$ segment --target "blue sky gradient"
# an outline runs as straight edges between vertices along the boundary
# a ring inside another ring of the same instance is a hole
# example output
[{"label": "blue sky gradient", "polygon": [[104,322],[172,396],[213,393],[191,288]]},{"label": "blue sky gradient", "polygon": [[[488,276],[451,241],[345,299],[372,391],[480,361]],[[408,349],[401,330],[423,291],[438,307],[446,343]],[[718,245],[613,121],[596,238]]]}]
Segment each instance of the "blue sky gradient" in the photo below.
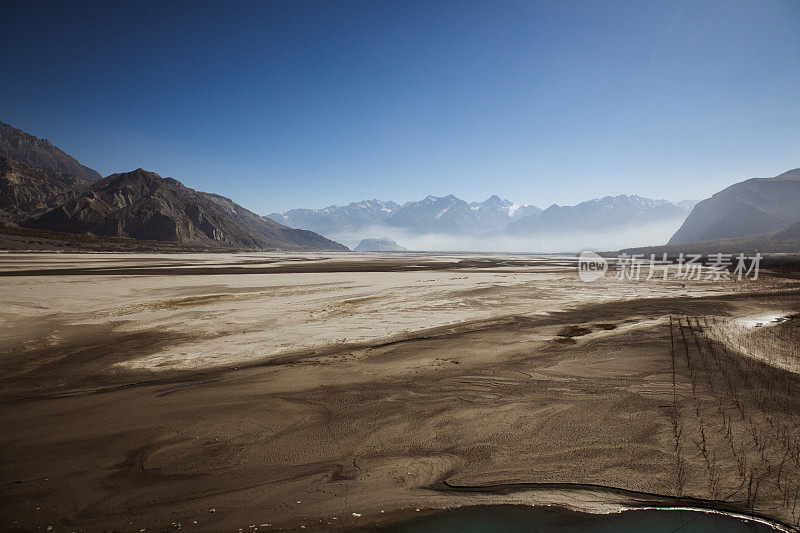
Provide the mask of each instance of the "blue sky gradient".
[{"label": "blue sky gradient", "polygon": [[5,0],[0,21],[0,120],[46,139],[105,175],[140,167],[177,178],[192,188],[220,193],[261,214],[297,207],[319,207],[371,198],[404,201],[452,193],[467,200],[481,200],[495,193],[519,203],[571,204],[599,196],[625,193],[665,199],[703,198],[740,179],[769,176],[800,166],[800,1],[473,2],[463,1],[232,2],[46,2]]}]

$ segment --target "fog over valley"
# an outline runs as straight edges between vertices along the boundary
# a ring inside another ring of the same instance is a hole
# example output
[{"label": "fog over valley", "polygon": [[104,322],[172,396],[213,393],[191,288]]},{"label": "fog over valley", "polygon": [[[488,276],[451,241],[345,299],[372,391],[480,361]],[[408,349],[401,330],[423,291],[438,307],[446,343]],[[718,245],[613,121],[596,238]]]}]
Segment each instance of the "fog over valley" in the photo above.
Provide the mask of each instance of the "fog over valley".
[{"label": "fog over valley", "polygon": [[661,244],[665,242],[677,231],[696,202],[691,200],[671,202],[624,195],[595,199],[572,206],[553,205],[543,210],[531,204],[518,205],[494,195],[482,202],[468,203],[452,195],[442,197],[429,196],[419,201],[400,204],[391,201],[367,200],[342,206],[333,205],[322,209],[297,209],[268,215],[274,220],[295,228],[314,231],[353,249],[363,239],[386,237],[413,251],[546,252],[570,252],[588,249],[604,250]]}]

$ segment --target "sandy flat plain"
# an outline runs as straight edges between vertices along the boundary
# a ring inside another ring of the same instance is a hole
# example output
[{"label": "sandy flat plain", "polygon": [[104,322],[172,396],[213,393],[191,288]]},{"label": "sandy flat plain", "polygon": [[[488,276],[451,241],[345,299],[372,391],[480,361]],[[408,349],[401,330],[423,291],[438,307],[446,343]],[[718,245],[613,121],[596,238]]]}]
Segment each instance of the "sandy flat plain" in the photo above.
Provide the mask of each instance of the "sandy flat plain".
[{"label": "sandy flat plain", "polygon": [[480,503],[550,503],[603,512],[636,505],[715,507],[797,526],[800,512],[800,381],[790,367],[752,356],[762,344],[749,343],[746,350],[727,340],[732,323],[751,324],[753,317],[790,317],[800,311],[800,286],[796,279],[763,273],[757,281],[737,282],[605,279],[581,283],[573,259],[567,257],[394,254],[7,254],[0,255],[0,447],[0,530],[162,531],[171,527],[211,531],[369,527],[428,510]]}]

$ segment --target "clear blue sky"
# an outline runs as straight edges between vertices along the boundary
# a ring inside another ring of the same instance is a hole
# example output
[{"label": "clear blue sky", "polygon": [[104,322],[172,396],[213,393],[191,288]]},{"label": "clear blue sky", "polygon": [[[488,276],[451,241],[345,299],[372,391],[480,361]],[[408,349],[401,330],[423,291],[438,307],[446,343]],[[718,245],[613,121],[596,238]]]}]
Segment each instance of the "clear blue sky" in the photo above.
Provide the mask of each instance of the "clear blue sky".
[{"label": "clear blue sky", "polygon": [[400,201],[451,193],[470,201],[494,194],[543,207],[552,203],[569,204],[604,195],[626,193],[666,199],[702,198],[742,178],[771,175],[800,166],[800,1],[470,2],[403,1],[273,2],[39,2],[28,0],[2,0],[0,12],[0,120],[49,140],[104,175],[140,167],[179,179],[191,187],[223,194],[262,214],[294,207],[317,207],[375,197]]}]

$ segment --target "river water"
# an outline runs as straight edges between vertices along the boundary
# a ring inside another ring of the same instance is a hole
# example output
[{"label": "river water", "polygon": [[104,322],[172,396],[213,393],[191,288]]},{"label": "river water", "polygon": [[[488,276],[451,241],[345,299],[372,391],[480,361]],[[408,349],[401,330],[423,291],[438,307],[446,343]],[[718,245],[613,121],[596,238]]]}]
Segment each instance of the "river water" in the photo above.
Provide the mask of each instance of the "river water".
[{"label": "river water", "polygon": [[565,509],[552,507],[534,507],[519,505],[490,505],[458,508],[418,517],[408,521],[383,527],[378,530],[385,533],[447,533],[454,532],[489,533],[544,532],[577,533],[674,533],[751,533],[755,532],[774,533],[776,530],[765,524],[722,515],[694,511],[662,510],[639,510],[607,515],[598,515],[573,512]]}]

